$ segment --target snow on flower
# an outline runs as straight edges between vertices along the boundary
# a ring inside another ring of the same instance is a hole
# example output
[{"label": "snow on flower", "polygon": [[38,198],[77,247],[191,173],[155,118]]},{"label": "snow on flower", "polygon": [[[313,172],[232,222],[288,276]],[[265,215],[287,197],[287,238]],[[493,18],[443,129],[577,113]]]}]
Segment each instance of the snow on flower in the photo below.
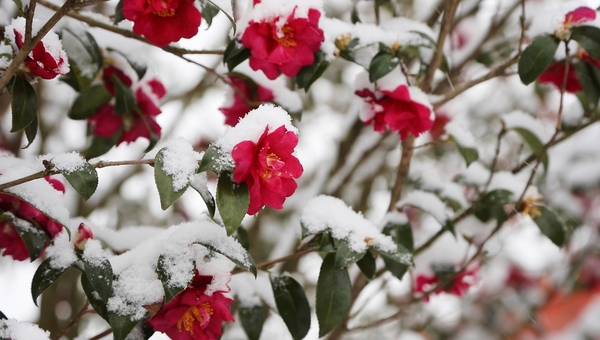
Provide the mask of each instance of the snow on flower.
[{"label": "snow on flower", "polygon": [[228,321],[235,321],[228,308],[232,300],[222,294],[228,291],[216,291],[209,295],[205,294],[207,288],[211,283],[214,277],[202,275],[196,269],[194,278],[189,286],[161,308],[146,324],[156,331],[167,334],[171,339],[178,340],[213,339],[218,339],[222,332],[222,323]]},{"label": "snow on flower", "polygon": [[[17,228],[26,230],[35,233],[45,233],[51,239],[55,238],[63,229],[63,225],[51,219],[39,210],[23,200],[15,196],[7,194],[0,193],[0,211],[10,213],[10,220],[3,220],[0,224],[0,249],[3,248],[2,256],[12,256],[14,260],[23,261],[30,257],[29,251],[24,241],[17,230]],[[51,184],[54,189],[63,193],[66,189],[60,181],[46,176],[46,181]],[[41,229],[36,228],[38,225]]]},{"label": "snow on flower", "polygon": [[[456,273],[453,265],[440,264],[442,265],[433,265],[435,274],[431,276],[421,274],[416,277],[414,286],[415,293],[425,293],[437,286],[443,284],[431,294],[438,294],[443,292],[455,295],[461,297],[467,292],[469,288],[479,280],[478,276],[479,264],[458,273]],[[424,301],[429,301],[429,296],[425,296]]]},{"label": "snow on flower", "polygon": [[124,0],[122,11],[124,17],[134,23],[133,30],[137,35],[142,35],[154,44],[158,46],[165,46],[172,42],[178,41],[182,38],[191,38],[197,34],[201,21],[201,13],[196,7],[193,0]]},{"label": "snow on flower", "polygon": [[364,99],[365,104],[362,108],[360,118],[367,125],[373,123],[375,130],[383,134],[387,128],[393,131],[398,131],[403,141],[410,133],[415,137],[426,131],[430,130],[433,126],[435,116],[427,97],[419,88],[407,85],[406,78],[397,70],[390,73],[378,81],[376,86],[368,82],[368,75],[366,71],[357,77],[356,95]]},{"label": "snow on flower", "polygon": [[107,89],[111,94],[115,95],[115,82],[117,79],[124,85],[132,88],[137,106],[130,113],[118,114],[115,110],[115,104],[111,102],[103,106],[99,109],[97,114],[87,119],[94,135],[110,139],[120,134],[116,144],[135,142],[140,137],[151,139],[153,136],[160,137],[161,129],[156,120],[156,116],[162,112],[158,106],[158,101],[165,96],[166,90],[161,82],[156,79],[144,80],[137,82],[137,79],[124,64],[121,69],[115,65],[109,65],[103,69],[102,74],[103,83]]},{"label": "snow on flower", "polygon": [[[69,72],[69,65],[67,56],[57,35],[53,32],[49,32],[33,49],[26,58],[20,67],[21,70],[28,73],[34,77],[39,77],[45,79],[52,79],[59,75],[63,75]],[[24,43],[25,29],[26,20],[22,17],[18,17],[12,20],[11,25],[5,27],[5,38],[9,40],[15,54],[21,49]],[[39,23],[34,22],[34,28],[32,34],[36,33]]]},{"label": "snow on flower", "polygon": [[225,123],[230,126],[235,126],[241,118],[245,116],[250,111],[256,108],[262,103],[270,102],[274,100],[274,96],[273,91],[256,83],[251,79],[242,75],[230,74],[228,78],[234,88],[232,102],[226,107],[218,109],[226,116]]},{"label": "snow on flower", "polygon": [[243,21],[241,25],[242,32],[241,43],[251,51],[249,62],[253,70],[262,70],[269,79],[275,79],[282,73],[290,78],[296,76],[302,67],[310,65],[314,62],[314,55],[319,49],[324,39],[323,31],[317,26],[321,15],[320,4],[314,1],[299,3],[281,5],[279,1],[270,0],[256,3],[251,13]]}]

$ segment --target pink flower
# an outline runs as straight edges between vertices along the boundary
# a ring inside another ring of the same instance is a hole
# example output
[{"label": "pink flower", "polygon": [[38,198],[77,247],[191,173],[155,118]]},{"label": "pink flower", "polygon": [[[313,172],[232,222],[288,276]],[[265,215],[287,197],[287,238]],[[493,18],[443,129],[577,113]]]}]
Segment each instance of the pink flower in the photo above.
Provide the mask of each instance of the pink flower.
[{"label": "pink flower", "polygon": [[129,20],[134,22],[133,30],[136,34],[145,36],[149,41],[158,46],[165,46],[172,42],[178,41],[182,38],[191,38],[197,34],[201,19],[201,12],[195,7],[194,0],[124,0],[122,11],[124,17]]},{"label": "pink flower", "polygon": [[85,243],[86,245],[88,239],[92,239],[94,238],[93,233],[89,227],[83,223],[80,223],[78,230],[75,236],[75,248],[81,251],[85,250]]},{"label": "pink flower", "polygon": [[451,120],[451,119],[447,114],[443,113],[436,113],[434,122],[433,123],[432,127],[429,131],[430,134],[433,141],[439,141],[444,134],[446,133],[446,129],[445,127]]},{"label": "pink flower", "polygon": [[213,292],[212,295],[205,295],[206,288],[212,282],[212,276],[201,276],[196,269],[195,277],[189,286],[161,308],[159,312],[147,321],[147,325],[156,331],[164,333],[174,340],[215,340],[219,338],[222,332],[222,323],[226,321],[235,321],[228,307],[232,300],[223,295],[224,291],[219,291]]},{"label": "pink flower", "polygon": [[160,137],[161,128],[156,121],[156,116],[162,112],[154,100],[163,98],[166,93],[164,86],[158,80],[152,79],[142,86],[138,87],[135,92],[135,97],[138,108],[134,109],[132,113],[122,115],[115,113],[113,104],[107,104],[101,107],[96,115],[87,119],[92,128],[92,134],[106,138],[112,138],[116,133],[122,132],[117,144],[133,142],[141,137],[151,139],[151,132],[158,137]]},{"label": "pink flower", "polygon": [[[479,269],[478,265],[455,275],[453,270],[448,272],[442,271],[433,276],[420,275],[416,277],[415,284],[415,293],[424,293],[429,291],[441,283],[446,282],[446,277],[455,276],[452,280],[444,286],[440,287],[433,292],[433,294],[437,294],[444,292],[461,297],[465,294],[472,285],[478,281],[477,273]],[[426,296],[423,301],[428,301],[430,297]]]},{"label": "pink flower", "polygon": [[[69,73],[69,66],[66,53],[62,48],[60,41],[55,33],[51,32],[41,40],[32,50],[19,68],[34,77],[39,77],[47,80],[52,79],[59,75],[63,75]],[[25,27],[25,18],[17,18],[12,21],[10,26],[7,26],[5,36],[12,44],[14,53],[17,53],[22,47],[24,43]]]},{"label": "pink flower", "polygon": [[376,90],[375,93],[368,89],[359,90],[355,92],[358,96],[363,98],[369,107],[368,112],[361,116],[365,124],[373,123],[375,130],[381,133],[385,132],[386,127],[393,131],[398,131],[403,141],[410,133],[415,137],[432,128],[433,124],[433,116],[432,111],[429,105],[415,100],[416,97],[423,97],[424,95],[419,89],[405,85],[400,85],[392,91],[386,90]]},{"label": "pink flower", "polygon": [[247,213],[251,215],[257,213],[265,204],[275,209],[282,209],[285,198],[291,196],[297,188],[295,179],[300,177],[303,171],[303,167],[293,153],[298,141],[296,134],[282,126],[269,133],[267,128],[256,143],[250,140],[242,141],[233,148],[232,157],[235,163],[233,178],[236,183],[247,183],[250,195],[250,203]]},{"label": "pink flower", "polygon": [[[63,225],[51,219],[32,205],[14,196],[6,194],[0,194],[0,211],[10,212],[18,219],[26,220],[30,222],[35,226],[39,226],[48,236],[51,240],[63,230]],[[28,259],[30,255],[25,243],[20,236],[15,227],[12,221],[5,221],[0,223],[0,249],[4,247],[3,256],[12,256],[14,260],[22,261]],[[45,177],[46,181],[52,185],[58,191],[65,192],[64,184],[56,179],[49,177]]]},{"label": "pink flower", "polygon": [[566,14],[563,24],[567,28],[587,22],[592,21],[596,19],[596,11],[591,8],[582,6]]},{"label": "pink flower", "polygon": [[225,124],[232,126],[235,126],[241,118],[245,116],[250,111],[258,107],[262,103],[274,101],[274,96],[271,90],[253,82],[250,78],[246,79],[233,75],[227,75],[232,85],[238,91],[234,91],[233,103],[228,107],[223,107],[219,109],[226,116]]},{"label": "pink flower", "polygon": [[267,21],[263,20],[259,22],[251,21],[241,37],[241,41],[244,46],[250,49],[251,53],[249,64],[253,70],[262,70],[269,79],[276,79],[282,73],[290,78],[296,76],[302,67],[310,65],[314,62],[314,55],[319,49],[324,39],[323,31],[317,26],[321,13],[315,9],[309,9],[307,18],[295,18],[295,11],[291,13],[282,26],[280,16]]}]

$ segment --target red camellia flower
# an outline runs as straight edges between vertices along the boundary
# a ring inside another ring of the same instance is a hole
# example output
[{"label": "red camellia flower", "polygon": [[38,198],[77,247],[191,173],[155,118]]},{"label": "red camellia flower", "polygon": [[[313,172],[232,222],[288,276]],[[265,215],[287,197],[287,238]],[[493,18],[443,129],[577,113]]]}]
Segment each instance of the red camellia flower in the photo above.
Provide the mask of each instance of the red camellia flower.
[{"label": "red camellia flower", "polygon": [[246,79],[233,75],[227,75],[231,83],[237,90],[232,92],[234,93],[233,101],[229,107],[225,107],[218,109],[226,116],[225,124],[231,126],[235,126],[241,118],[245,116],[250,111],[258,107],[262,103],[274,101],[274,96],[271,90],[253,82],[250,78]]},{"label": "red camellia flower", "polygon": [[75,240],[74,244],[76,249],[83,251],[85,249],[85,245],[89,239],[93,239],[94,238],[93,233],[89,227],[83,223],[80,223],[78,230],[75,236]]},{"label": "red camellia flower", "polygon": [[249,64],[253,70],[262,70],[267,77],[272,80],[277,78],[281,72],[288,77],[294,77],[303,66],[311,65],[314,61],[314,55],[319,49],[324,39],[323,31],[317,26],[321,13],[315,9],[309,9],[307,18],[295,18],[295,11],[290,14],[285,22],[281,25],[281,18],[277,17],[267,21],[263,20],[259,22],[251,21],[241,37],[241,41],[244,46],[250,49],[251,53]]},{"label": "red camellia flower", "polygon": [[250,195],[250,203],[247,213],[251,215],[257,213],[265,204],[275,209],[282,209],[285,198],[291,196],[297,188],[295,180],[301,176],[303,168],[298,159],[292,154],[298,142],[297,135],[282,126],[269,133],[267,128],[256,143],[250,140],[242,141],[233,148],[232,157],[235,163],[233,178],[236,183],[247,183]]},{"label": "red camellia flower", "polygon": [[565,15],[565,20],[563,23],[563,25],[570,28],[571,26],[582,24],[582,23],[592,21],[596,19],[596,11],[591,8],[582,6],[570,12]]},{"label": "red camellia flower", "polygon": [[161,99],[166,93],[164,86],[157,79],[152,79],[146,84],[151,94],[147,93],[142,85],[135,92],[135,97],[138,108],[133,110],[132,114],[124,114],[122,115],[115,113],[113,104],[107,104],[101,107],[96,115],[88,118],[93,134],[105,138],[110,138],[122,130],[122,134],[116,144],[129,143],[134,141],[141,137],[151,139],[151,132],[158,137],[160,137],[161,128],[156,121],[156,116],[162,112],[151,96],[153,96],[157,99]]},{"label": "red camellia flower", "polygon": [[[26,58],[20,68],[24,71],[35,77],[39,77],[47,80],[52,79],[59,75],[63,75],[69,72],[69,66],[66,53],[63,49],[58,38],[55,33],[51,32],[35,46]],[[25,27],[25,18],[17,18],[12,21],[11,26],[8,26],[5,35],[13,44],[13,48],[16,54],[21,49],[24,43]]]},{"label": "red camellia flower", "polygon": [[213,292],[212,295],[205,295],[206,288],[212,282],[212,276],[203,276],[196,270],[195,276],[192,282],[189,286],[161,308],[159,312],[150,319],[146,324],[156,331],[164,333],[174,340],[215,340],[219,338],[222,332],[222,323],[226,321],[235,321],[228,308],[233,299],[223,296],[224,291],[219,291]]},{"label": "red camellia flower", "polygon": [[359,90],[354,93],[363,98],[370,108],[369,112],[365,115],[361,117],[368,126],[372,121],[375,130],[381,133],[386,132],[386,125],[390,130],[399,132],[403,141],[411,132],[415,137],[432,128],[433,124],[433,115],[430,106],[418,101],[414,100],[413,96],[423,94],[416,88],[410,88],[406,85],[399,85],[394,91],[382,90],[377,90],[375,93],[368,89]]},{"label": "red camellia flower", "polygon": [[[0,193],[0,211],[10,212],[18,219],[25,220],[40,226],[45,233],[52,239],[58,235],[62,230],[63,226],[48,217],[30,204],[14,196]],[[3,256],[12,256],[14,260],[22,261],[28,259],[30,255],[25,243],[17,231],[12,221],[4,221],[0,223],[0,249],[4,247]],[[45,178],[57,191],[65,192],[65,186],[59,181],[50,177]]]},{"label": "red camellia flower", "polygon": [[172,42],[178,41],[182,38],[191,38],[197,34],[201,19],[201,14],[194,4],[194,0],[124,0],[122,10],[123,16],[127,19],[134,22],[133,30],[136,34],[145,36],[149,41],[158,46],[165,46]]},{"label": "red camellia flower", "polygon": [[[444,286],[437,288],[433,294],[437,294],[444,292],[462,297],[474,283],[478,281],[477,273],[479,269],[479,266],[475,266],[458,274],[451,281]],[[439,273],[433,276],[420,275],[416,277],[415,288],[414,287],[416,293],[424,293],[435,287],[442,282],[445,282],[446,275],[454,275],[454,271]],[[425,297],[423,301],[428,301],[430,297]]]},{"label": "red camellia flower", "polygon": [[[543,74],[538,77],[538,81],[542,83],[550,83],[554,85],[557,89],[561,89],[565,73],[566,61],[562,60],[554,63],[549,66]],[[574,64],[570,63],[567,75],[566,86],[565,91],[571,93],[580,92],[582,89]]]}]

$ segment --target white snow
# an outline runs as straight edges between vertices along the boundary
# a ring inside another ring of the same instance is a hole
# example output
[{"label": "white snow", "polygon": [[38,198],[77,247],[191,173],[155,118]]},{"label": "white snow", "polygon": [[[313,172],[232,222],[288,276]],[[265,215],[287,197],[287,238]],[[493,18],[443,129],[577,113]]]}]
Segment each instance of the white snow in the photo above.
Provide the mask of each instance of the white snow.
[{"label": "white snow", "polygon": [[340,240],[344,239],[347,240],[351,250],[355,252],[365,252],[371,244],[375,247],[384,251],[391,252],[397,252],[397,246],[389,236],[382,234],[374,224],[366,219],[361,214],[354,211],[341,200],[332,196],[320,195],[310,200],[303,210],[301,218],[301,223],[310,234],[315,234],[325,231],[329,231],[333,238]]},{"label": "white snow", "polygon": [[63,229],[53,240],[51,245],[46,248],[45,251],[48,259],[49,257],[51,267],[58,269],[63,269],[68,267],[75,263],[78,259],[74,251],[74,247],[73,243],[69,240],[69,236],[66,230]]},{"label": "white snow", "polygon": [[454,120],[445,125],[445,129],[448,134],[453,137],[457,144],[464,148],[477,149],[477,144],[473,134],[460,123]]},{"label": "white snow", "polygon": [[77,152],[73,151],[73,152],[64,153],[55,155],[51,154],[44,155],[39,158],[41,160],[48,160],[54,165],[56,169],[60,171],[69,173],[82,170],[84,169],[87,163],[83,157]]},{"label": "white snow", "polygon": [[85,242],[85,247],[83,253],[83,259],[87,262],[99,267],[106,258],[106,255],[99,240],[95,239],[88,239],[86,243]]},{"label": "white snow", "polygon": [[502,120],[504,121],[506,129],[514,129],[519,128],[527,130],[533,133],[543,144],[547,143],[550,139],[552,134],[552,130],[530,115],[522,111],[514,111],[507,114],[502,115]]},{"label": "white snow", "polygon": [[164,295],[163,288],[156,272],[156,267],[160,254],[164,255],[167,259],[168,272],[181,272],[171,277],[170,285],[181,286],[189,279],[189,271],[192,267],[181,262],[196,260],[197,267],[201,275],[207,274],[215,277],[212,284],[206,289],[211,293],[218,290],[225,290],[232,264],[222,256],[215,253],[206,263],[205,259],[210,253],[206,247],[194,243],[205,244],[212,249],[216,249],[246,266],[251,264],[246,252],[236,240],[226,235],[225,229],[211,221],[205,220],[172,226],[161,233],[143,242],[131,250],[119,255],[109,258],[116,278],[113,286],[115,296],[109,300],[108,309],[123,315],[132,315],[136,319],[144,318],[146,311],[142,306],[160,301]]},{"label": "white snow", "polygon": [[443,224],[451,218],[453,214],[440,198],[431,193],[417,190],[408,193],[402,200],[397,203],[397,207],[401,207],[407,205],[411,205],[429,213],[439,222]]},{"label": "white snow", "polygon": [[[37,179],[6,189],[7,192],[16,196],[24,200],[54,220],[63,225],[69,225],[69,212],[66,208],[62,192],[56,190],[45,179]],[[0,154],[0,184],[9,182],[44,170],[42,163],[38,161],[32,161],[16,158],[7,154]]]},{"label": "white snow", "polygon": [[158,150],[162,150],[163,170],[166,174],[171,176],[173,188],[176,191],[182,190],[189,184],[191,179],[194,175],[201,159],[202,155],[194,150],[191,144],[182,138],[177,138],[159,144],[154,150],[147,154],[146,158],[153,158],[158,152]]},{"label": "white snow", "polygon": [[50,339],[50,333],[41,329],[37,325],[27,322],[20,322],[16,320],[12,319],[8,319],[4,320],[0,320],[0,338],[3,338],[15,340],[46,340]]}]

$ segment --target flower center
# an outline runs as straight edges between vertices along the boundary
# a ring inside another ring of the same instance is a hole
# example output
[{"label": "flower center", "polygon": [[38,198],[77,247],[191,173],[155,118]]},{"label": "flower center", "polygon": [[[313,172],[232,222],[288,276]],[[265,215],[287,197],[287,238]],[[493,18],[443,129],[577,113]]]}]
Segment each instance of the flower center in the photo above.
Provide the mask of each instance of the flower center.
[{"label": "flower center", "polygon": [[[163,17],[171,17],[175,15],[175,9],[167,9],[167,5],[166,1],[162,0],[161,2],[162,6],[160,6],[166,9],[160,10],[153,10],[152,13],[158,16]],[[152,5],[153,0],[147,0],[147,3],[151,5]]]},{"label": "flower center", "polygon": [[[201,312],[197,306],[190,306],[179,321],[177,323],[177,327],[180,332],[183,329],[191,334],[194,334],[193,329],[193,325],[195,321],[198,321],[201,325],[205,318],[203,317]],[[209,316],[214,314],[213,310],[208,302],[206,302],[199,305],[205,312]]]},{"label": "flower center", "polygon": [[275,171],[277,175],[281,175],[280,174],[279,170],[286,164],[274,153],[270,153],[266,158],[266,165],[267,165],[266,169],[261,175],[262,178],[270,178],[273,171]]},{"label": "flower center", "polygon": [[280,44],[286,47],[293,47],[297,45],[296,41],[294,39],[294,30],[291,26],[287,25],[284,25],[281,29],[281,34],[282,32],[283,36],[275,36],[274,39]]}]

